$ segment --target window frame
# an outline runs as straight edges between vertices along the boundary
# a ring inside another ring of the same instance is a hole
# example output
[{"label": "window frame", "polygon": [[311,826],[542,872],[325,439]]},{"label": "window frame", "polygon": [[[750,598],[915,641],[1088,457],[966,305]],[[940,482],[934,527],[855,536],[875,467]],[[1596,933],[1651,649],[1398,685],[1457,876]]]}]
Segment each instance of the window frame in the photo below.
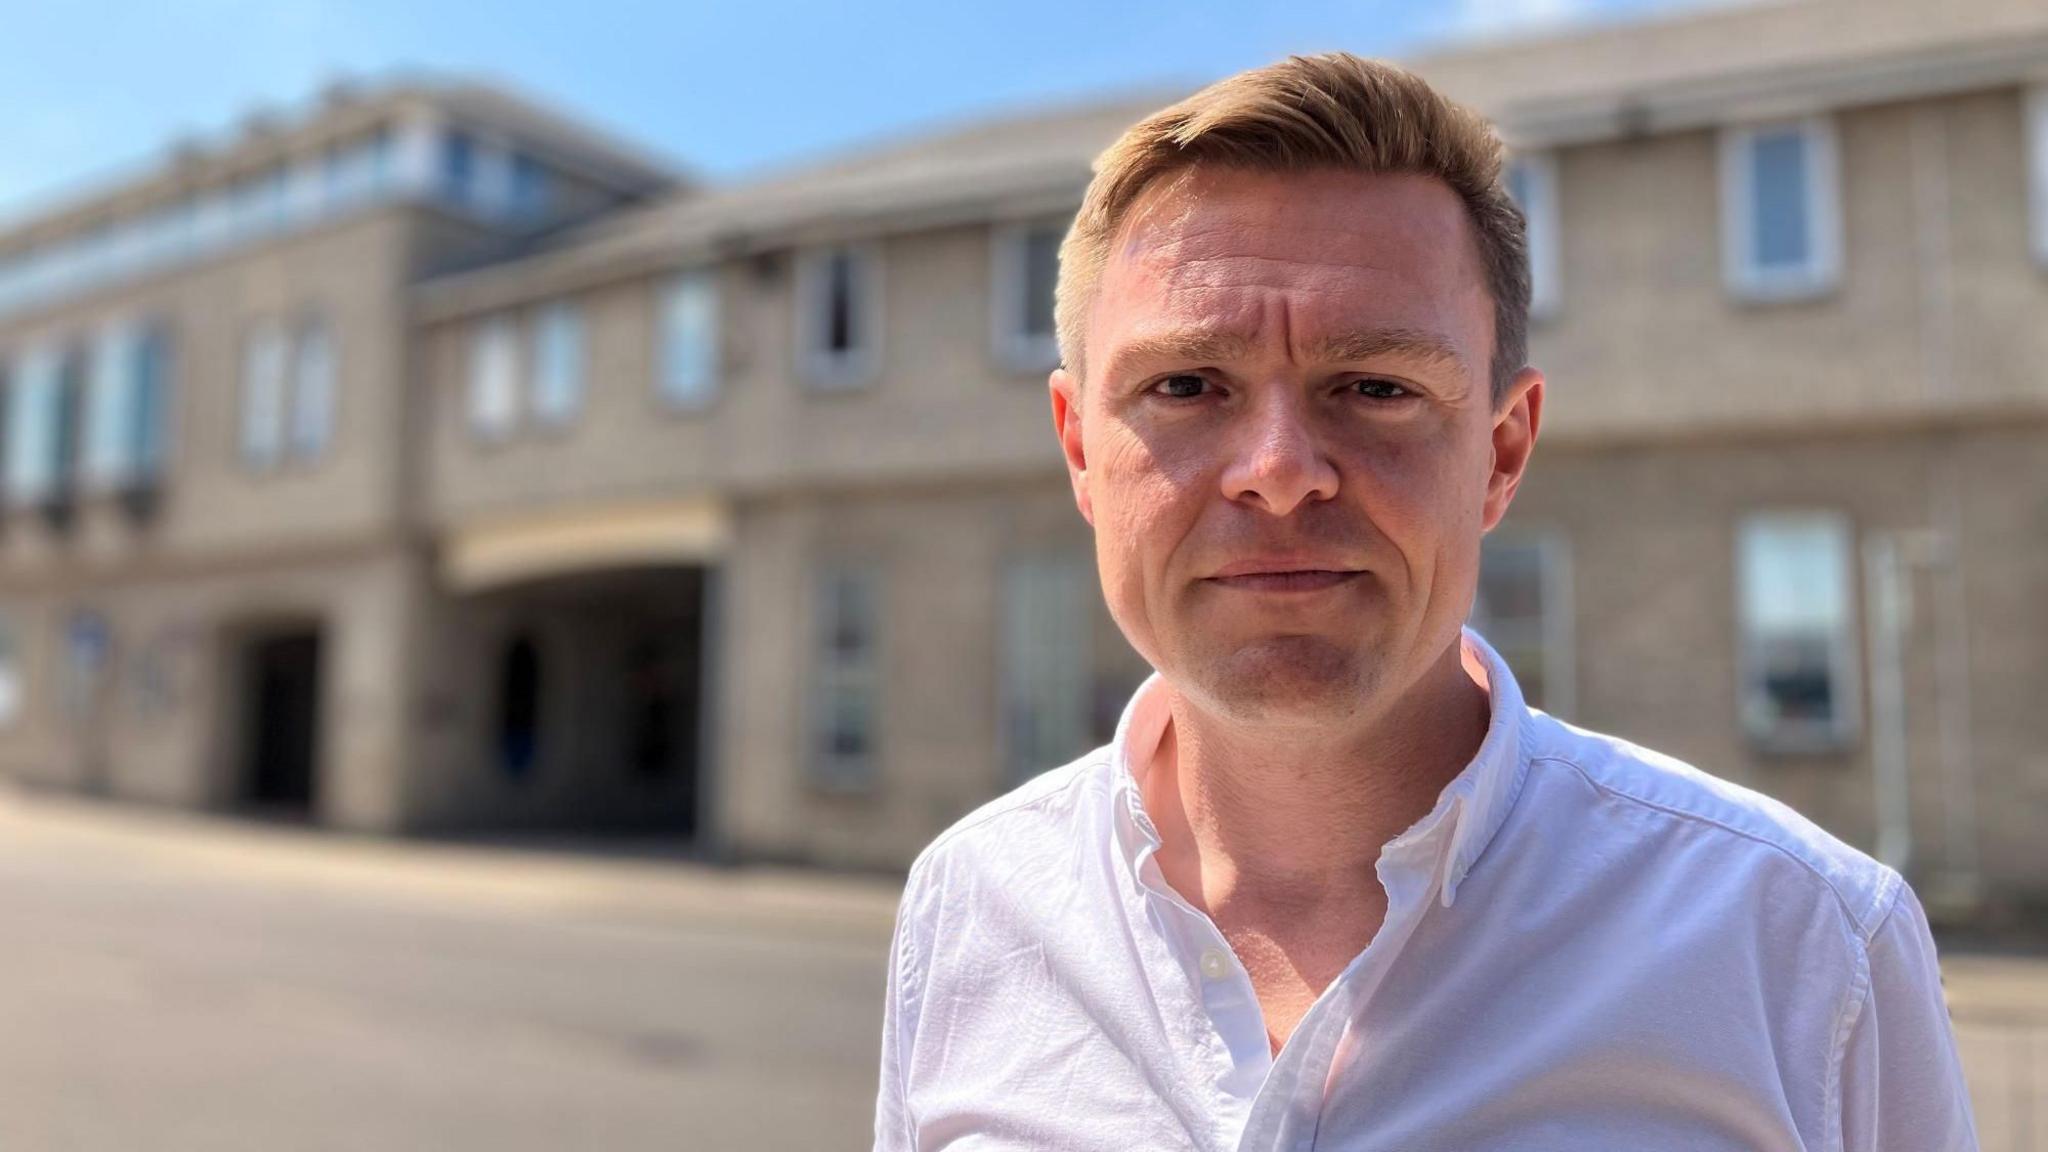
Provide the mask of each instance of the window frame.
[{"label": "window frame", "polygon": [[[715,404],[723,391],[725,347],[723,287],[717,266],[708,264],[682,269],[661,280],[657,288],[654,331],[655,342],[653,391],[658,404],[666,412],[691,414],[704,412]],[[676,328],[671,325],[671,310],[679,297],[700,292],[709,303],[709,316],[704,333],[710,345],[704,359],[706,379],[686,393],[670,386],[676,375],[677,349]]]},{"label": "window frame", "polygon": [[[875,241],[850,241],[816,245],[801,252],[797,262],[795,305],[796,352],[799,374],[809,390],[818,393],[857,391],[873,386],[879,376],[884,338],[884,297],[886,282],[881,244]],[[841,251],[852,261],[851,285],[855,294],[850,313],[855,332],[866,336],[866,343],[846,352],[833,352],[821,346],[818,320],[828,287],[827,262]]]},{"label": "window frame", "polygon": [[[1736,727],[1751,748],[1766,755],[1831,755],[1851,750],[1859,744],[1864,727],[1858,537],[1856,526],[1846,512],[1833,508],[1788,506],[1752,510],[1738,517],[1734,527],[1734,618],[1736,630]],[[1823,525],[1840,540],[1840,591],[1842,618],[1831,639],[1828,661],[1832,692],[1841,702],[1826,727],[1807,725],[1787,730],[1782,723],[1768,732],[1757,727],[1751,705],[1761,669],[1761,652],[1753,617],[1748,575],[1748,531],[1757,525]]]},{"label": "window frame", "polygon": [[57,441],[61,398],[62,348],[48,341],[27,346],[13,361],[6,398],[7,407],[4,470],[0,475],[9,508],[33,508],[57,497],[63,485],[58,473],[62,460]]},{"label": "window frame", "polygon": [[[332,450],[339,407],[341,367],[339,345],[332,322],[324,312],[315,309],[300,317],[290,330],[283,443],[285,460],[309,463],[324,459]],[[320,408],[321,432],[317,441],[305,436],[308,352],[316,335],[325,350],[325,393]]]},{"label": "window frame", "polygon": [[0,686],[0,726],[0,730],[11,730],[20,725],[29,702],[29,680],[26,667],[23,619],[28,613],[17,614],[11,610],[0,610]]},{"label": "window frame", "polygon": [[140,469],[136,450],[141,394],[140,363],[142,332],[139,325],[127,317],[115,317],[103,323],[93,335],[91,361],[88,369],[83,441],[80,461],[82,488],[96,494],[118,491],[130,484]]},{"label": "window frame", "polygon": [[169,320],[158,318],[138,323],[136,341],[139,377],[136,386],[138,411],[130,451],[133,456],[132,487],[148,487],[161,483],[171,466],[176,439],[177,343]]},{"label": "window frame", "polygon": [[[1518,545],[1530,546],[1536,551],[1544,698],[1537,706],[1548,714],[1569,721],[1577,715],[1576,610],[1574,595],[1574,573],[1569,539],[1561,528],[1532,525],[1497,528],[1482,540],[1482,552],[1489,541],[1496,547]],[[1479,606],[1479,586],[1475,584],[1474,603],[1467,620],[1492,644],[1496,639],[1486,633],[1487,622],[1475,619]]]},{"label": "window frame", "polygon": [[[1087,751],[1093,738],[1094,641],[1093,564],[1088,552],[1072,550],[1019,551],[1004,557],[1000,572],[997,659],[997,750],[1005,787],[1014,787]],[[1037,762],[1043,750],[1019,748],[1019,729],[1013,721],[1012,700],[1021,692],[1033,696],[1022,672],[1024,645],[1035,641],[1065,655],[1067,665],[1055,679],[1074,694],[1066,703],[1073,708],[1074,733],[1070,748],[1061,759]],[[1063,607],[1072,613],[1068,619],[1020,619],[1018,605],[1022,582],[1031,578],[1050,579],[1055,577],[1072,581],[1074,598]]]},{"label": "window frame", "polygon": [[1050,228],[1062,238],[1071,225],[1072,213],[1062,215],[1046,214],[1001,220],[990,226],[990,334],[992,354],[1006,371],[1018,373],[1050,372],[1060,364],[1056,312],[1053,331],[1042,335],[1023,332],[1029,285],[1029,242],[1033,232]]},{"label": "window frame", "polygon": [[2034,258],[2044,271],[2048,271],[2048,81],[2031,85],[2025,92],[2025,119],[2029,180],[2030,231]]},{"label": "window frame", "polygon": [[[471,440],[487,444],[503,444],[516,435],[522,419],[522,388],[521,336],[519,318],[508,311],[488,313],[470,322],[466,335],[466,354],[463,397],[465,426]],[[502,387],[506,410],[500,418],[485,413],[482,401],[492,382],[486,379],[485,357],[487,350],[500,351],[504,359],[503,370],[508,376]]]},{"label": "window frame", "polygon": [[[1830,294],[1841,285],[1843,259],[1843,223],[1838,132],[1832,115],[1818,114],[1798,118],[1771,120],[1723,127],[1720,139],[1722,257],[1725,286],[1735,298],[1756,303],[1802,301]],[[1804,141],[1803,161],[1809,246],[1805,264],[1794,267],[1765,267],[1756,263],[1754,237],[1756,224],[1754,147],[1758,139],[1790,131],[1796,131]]]},{"label": "window frame", "polygon": [[[250,471],[268,473],[281,467],[287,458],[287,422],[290,409],[292,358],[291,338],[288,329],[276,318],[266,317],[255,320],[244,329],[240,346],[236,431],[238,460]],[[268,452],[259,452],[251,431],[257,431],[252,403],[259,382],[256,359],[259,337],[274,340],[275,358],[274,382],[275,411],[266,421],[270,447]]]},{"label": "window frame", "polygon": [[104,322],[93,335],[91,360],[87,373],[79,467],[82,491],[95,495],[133,493],[158,483],[165,470],[170,438],[171,344],[168,325],[162,320],[119,315]]},{"label": "window frame", "polygon": [[1527,223],[1527,246],[1531,277],[1530,318],[1541,321],[1555,318],[1562,306],[1561,261],[1561,224],[1557,157],[1554,150],[1539,149],[1513,154],[1508,161],[1511,169],[1519,168],[1525,175],[1529,204],[1518,203]]},{"label": "window frame", "polygon": [[[580,300],[564,297],[543,302],[532,310],[527,334],[530,370],[526,374],[527,393],[525,406],[537,427],[562,430],[579,422],[587,399],[590,362],[590,346],[587,316]],[[558,338],[566,342],[560,365],[555,364],[553,341]],[[555,381],[551,368],[560,366],[565,374],[561,381]],[[559,394],[551,390],[551,385],[559,385]]]},{"label": "window frame", "polygon": [[[806,717],[802,729],[805,741],[804,770],[809,786],[820,792],[838,795],[868,795],[876,791],[880,779],[886,654],[886,581],[883,566],[872,560],[855,557],[838,557],[817,564],[811,575],[807,664],[809,668]],[[831,642],[837,620],[827,616],[828,608],[837,603],[833,585],[847,579],[863,582],[870,618],[866,623],[869,642],[862,665],[843,667]],[[864,759],[848,768],[848,759],[824,750],[838,692],[849,683],[865,691],[867,710],[867,746]]]}]

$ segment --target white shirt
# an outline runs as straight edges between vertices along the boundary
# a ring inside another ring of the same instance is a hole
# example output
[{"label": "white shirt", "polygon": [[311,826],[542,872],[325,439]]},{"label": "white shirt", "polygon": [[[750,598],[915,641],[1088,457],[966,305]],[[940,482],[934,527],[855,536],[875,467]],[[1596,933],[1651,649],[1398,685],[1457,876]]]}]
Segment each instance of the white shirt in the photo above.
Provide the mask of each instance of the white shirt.
[{"label": "white shirt", "polygon": [[1924,913],[1898,874],[1837,841],[1783,805],[1652,752],[1567,725],[1527,707],[1502,659],[1469,630],[1464,641],[1490,669],[1491,723],[1480,750],[1424,818],[1383,848],[1376,867],[1389,903],[1381,930],[1317,1000],[1275,1057],[1251,982],[1219,930],[1164,882],[1137,782],[1168,725],[1167,693],[1156,675],[1137,691],[1111,744],[981,807],[932,842],[911,868],[891,953],[876,1128],[876,1149],[1326,1150],[1580,1152],[1590,1149],[1877,1149],[1923,1152],[1977,1147]]}]

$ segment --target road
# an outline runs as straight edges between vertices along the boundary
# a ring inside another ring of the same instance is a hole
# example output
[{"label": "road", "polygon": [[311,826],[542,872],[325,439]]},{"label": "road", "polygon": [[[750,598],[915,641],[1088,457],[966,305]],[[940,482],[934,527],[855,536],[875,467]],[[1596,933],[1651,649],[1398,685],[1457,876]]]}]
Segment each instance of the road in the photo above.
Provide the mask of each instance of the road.
[{"label": "road", "polygon": [[[723,871],[685,863],[565,852],[368,840],[0,792],[0,1149],[45,1152],[360,1150],[855,1150],[869,1147],[885,951],[897,891],[888,881],[770,870]],[[1945,975],[1986,1150],[2048,1150],[2048,963],[2039,958],[1944,953]]]},{"label": "road", "polygon": [[276,1150],[859,1149],[869,1145],[886,944],[894,893],[884,882],[709,870],[703,867],[493,849],[393,844],[57,803],[0,798],[0,1148],[72,1152]]}]

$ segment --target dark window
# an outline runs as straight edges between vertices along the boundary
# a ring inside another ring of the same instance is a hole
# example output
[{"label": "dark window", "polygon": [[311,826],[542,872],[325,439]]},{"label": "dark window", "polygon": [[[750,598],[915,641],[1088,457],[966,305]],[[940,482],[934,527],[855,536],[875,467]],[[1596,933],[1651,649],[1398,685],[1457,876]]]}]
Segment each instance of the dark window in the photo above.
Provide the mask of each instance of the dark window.
[{"label": "dark window", "polygon": [[131,427],[132,443],[128,446],[133,459],[133,479],[139,484],[148,484],[160,478],[164,466],[170,408],[170,335],[166,326],[154,323],[142,332],[136,351],[135,410]]},{"label": "dark window", "polygon": [[519,779],[528,775],[537,759],[542,685],[540,657],[537,646],[529,635],[519,635],[508,644],[501,659],[499,700],[498,751],[501,771],[510,778]]},{"label": "dark window", "polygon": [[442,175],[445,195],[453,202],[463,204],[469,203],[474,194],[475,170],[475,149],[473,140],[463,131],[451,131],[443,137]]},{"label": "dark window", "polygon": [[855,349],[855,269],[852,255],[843,249],[832,252],[828,258],[826,270],[827,316],[826,351],[835,354],[847,353]]},{"label": "dark window", "polygon": [[549,186],[547,170],[530,156],[521,154],[513,156],[511,164],[511,178],[510,211],[516,219],[531,220],[544,216],[548,208]]},{"label": "dark window", "polygon": [[1030,338],[1050,338],[1055,334],[1054,302],[1058,268],[1058,255],[1063,233],[1058,226],[1049,225],[1031,228],[1025,235],[1023,242],[1023,335]]}]

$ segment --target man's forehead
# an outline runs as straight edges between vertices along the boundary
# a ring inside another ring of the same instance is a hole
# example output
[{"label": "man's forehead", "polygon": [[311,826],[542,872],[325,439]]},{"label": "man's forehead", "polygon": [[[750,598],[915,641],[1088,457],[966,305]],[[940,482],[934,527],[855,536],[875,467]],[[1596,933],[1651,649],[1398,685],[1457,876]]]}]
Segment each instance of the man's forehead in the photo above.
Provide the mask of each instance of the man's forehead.
[{"label": "man's forehead", "polygon": [[1096,319],[1107,321],[1102,349],[1119,359],[1180,344],[1195,348],[1260,342],[1279,332],[1312,359],[1358,359],[1361,346],[1437,346],[1445,360],[1482,361],[1491,307],[1461,203],[1441,181],[1407,174],[1375,175],[1334,171],[1298,173],[1192,173],[1166,184],[1139,203],[1106,268]]},{"label": "man's forehead", "polygon": [[1411,173],[1367,173],[1337,169],[1272,172],[1199,166],[1153,183],[1133,204],[1112,250],[1112,260],[1174,261],[1292,246],[1339,260],[1372,252],[1457,263],[1459,257],[1476,253],[1475,238],[1462,203],[1450,187],[1435,177]]}]

